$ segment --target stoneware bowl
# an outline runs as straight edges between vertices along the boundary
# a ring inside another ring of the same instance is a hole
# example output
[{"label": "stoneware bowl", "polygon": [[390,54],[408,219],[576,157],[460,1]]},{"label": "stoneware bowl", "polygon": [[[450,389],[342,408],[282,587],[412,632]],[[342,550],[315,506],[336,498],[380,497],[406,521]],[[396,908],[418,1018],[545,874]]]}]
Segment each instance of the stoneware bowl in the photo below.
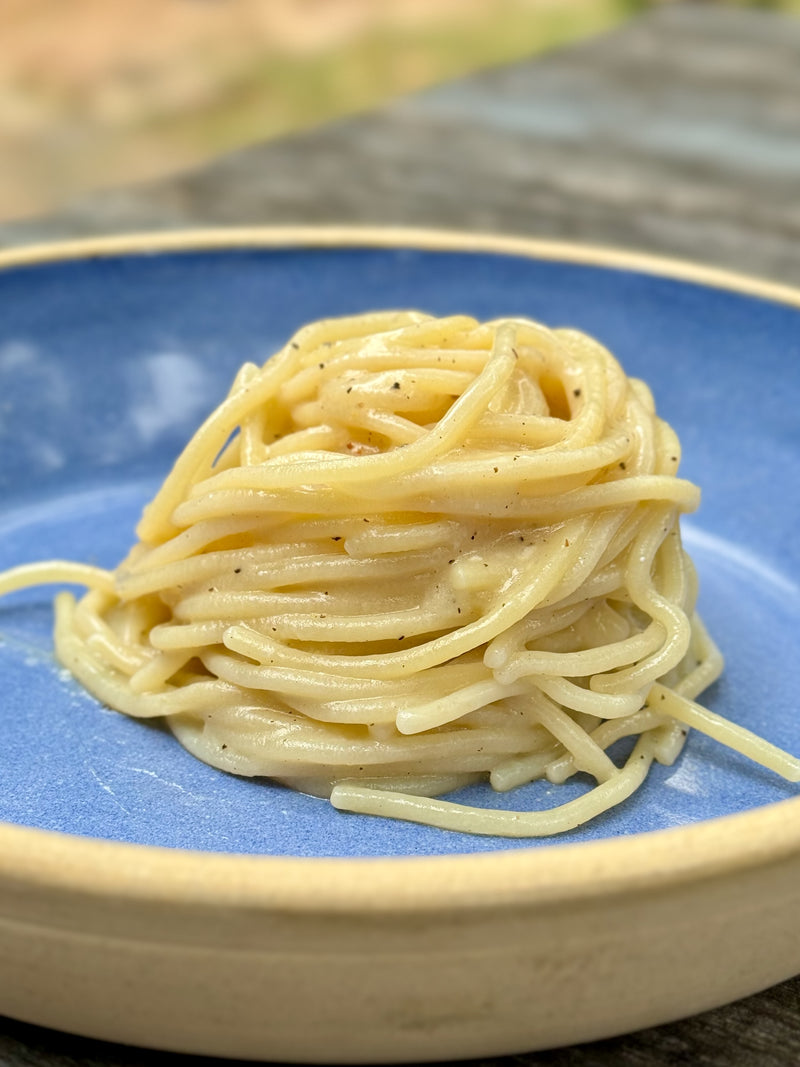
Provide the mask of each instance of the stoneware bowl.
[{"label": "stoneware bowl", "polygon": [[[746,995],[800,971],[800,799],[793,787],[696,734],[672,768],[657,767],[632,801],[586,827],[550,842],[502,841],[335,812],[326,802],[212,770],[189,757],[165,731],[99,707],[51,658],[52,589],[40,587],[0,601],[3,736],[0,811],[0,1013],[76,1033],[160,1049],[297,1062],[401,1062],[495,1055],[585,1041],[678,1018]],[[437,314],[522,315],[590,331],[654,389],[659,409],[683,438],[685,474],[704,487],[703,507],[684,527],[701,579],[701,610],[727,658],[726,674],[704,697],[711,707],[796,753],[800,752],[795,675],[800,656],[798,464],[800,453],[800,293],[723,273],[631,255],[529,241],[432,233],[327,229],[168,234],[7,252],[0,256],[0,567],[56,556],[112,565],[127,551],[139,511],[196,425],[221,397],[242,360],[263,360],[307,320],[381,307],[417,307]],[[499,798],[473,786],[472,800],[527,808],[552,803],[552,789],[541,783]]]}]

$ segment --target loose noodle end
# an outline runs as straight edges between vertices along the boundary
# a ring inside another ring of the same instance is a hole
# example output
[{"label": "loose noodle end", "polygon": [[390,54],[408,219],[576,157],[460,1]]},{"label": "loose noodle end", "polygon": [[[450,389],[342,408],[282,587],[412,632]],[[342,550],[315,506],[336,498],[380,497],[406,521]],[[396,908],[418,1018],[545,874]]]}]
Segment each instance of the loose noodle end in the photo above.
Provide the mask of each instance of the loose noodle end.
[{"label": "loose noodle end", "polygon": [[[244,364],[224,400],[189,442],[139,523],[138,542],[116,572],[59,561],[18,567],[0,576],[0,595],[37,583],[82,584],[89,590],[79,601],[64,593],[57,599],[56,654],[98,699],[132,717],[165,717],[179,741],[197,757],[228,772],[272,778],[329,797],[338,809],[407,820],[467,833],[534,838],[571,831],[624,801],[642,784],[652,762],[672,763],[693,726],[797,782],[800,762],[703,708],[694,699],[721,673],[723,660],[694,611],[698,583],[680,537],[680,514],[699,505],[698,487],[677,476],[681,447],[643,383],[628,378],[614,356],[589,336],[520,319],[481,323],[462,315],[440,320],[418,312],[380,312],[305,326],[265,365]],[[505,792],[542,779],[557,785],[582,772],[598,784],[575,800],[538,812],[473,808],[435,796],[480,779]],[[612,759],[616,742],[635,737],[633,752],[621,769]]]}]

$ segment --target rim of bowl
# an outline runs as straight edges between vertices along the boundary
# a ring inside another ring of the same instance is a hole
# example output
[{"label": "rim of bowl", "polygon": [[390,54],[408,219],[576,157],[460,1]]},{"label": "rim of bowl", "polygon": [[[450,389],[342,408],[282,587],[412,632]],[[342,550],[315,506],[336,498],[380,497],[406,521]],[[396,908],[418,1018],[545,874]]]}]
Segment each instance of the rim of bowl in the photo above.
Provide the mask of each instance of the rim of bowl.
[{"label": "rim of bowl", "polygon": [[[800,796],[751,810],[679,827],[595,841],[551,845],[458,855],[361,858],[294,857],[201,852],[97,839],[0,822],[0,885],[147,903],[264,909],[313,914],[384,914],[495,910],[499,906],[541,906],[666,888],[796,859],[800,852]],[[498,254],[631,271],[683,281],[800,308],[800,289],[737,272],[648,253],[557,240],[405,227],[325,225],[214,228],[160,231],[66,240],[0,249],[0,271],[73,260],[142,254],[271,248],[409,248],[434,251]]]}]

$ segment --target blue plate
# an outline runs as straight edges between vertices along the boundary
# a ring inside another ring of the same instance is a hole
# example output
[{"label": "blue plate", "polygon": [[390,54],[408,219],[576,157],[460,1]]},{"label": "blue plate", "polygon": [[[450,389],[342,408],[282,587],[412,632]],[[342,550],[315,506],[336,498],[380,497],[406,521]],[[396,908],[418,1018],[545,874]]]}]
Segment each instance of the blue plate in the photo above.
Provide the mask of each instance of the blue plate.
[{"label": "blue plate", "polygon": [[[800,658],[800,504],[800,298],[755,283],[624,257],[543,245],[418,236],[272,234],[205,237],[122,241],[8,257],[0,273],[0,568],[56,556],[113,566],[132,543],[136,518],[198,422],[217,404],[243,360],[262,361],[300,325],[312,319],[380,308],[414,307],[439,315],[465,312],[481,318],[520,315],[589,331],[614,351],[628,372],[650,382],[661,414],[676,427],[684,446],[683,473],[703,486],[703,508],[685,524],[687,543],[700,572],[702,614],[726,656],[725,676],[703,697],[710,707],[798,754],[800,730],[794,674]],[[265,782],[231,777],[193,760],[159,725],[138,722],[103,708],[66,675],[51,656],[52,589],[38,588],[0,600],[0,664],[4,715],[0,820],[72,834],[184,849],[297,856],[436,855],[555,845],[666,828],[738,812],[797,795],[793,787],[695,733],[675,767],[656,769],[629,803],[555,842],[512,841],[456,834],[404,823],[338,813],[324,802]],[[470,802],[527,809],[555,804],[587,787],[578,782],[555,788],[541,782],[503,797],[477,786],[456,795]]]}]

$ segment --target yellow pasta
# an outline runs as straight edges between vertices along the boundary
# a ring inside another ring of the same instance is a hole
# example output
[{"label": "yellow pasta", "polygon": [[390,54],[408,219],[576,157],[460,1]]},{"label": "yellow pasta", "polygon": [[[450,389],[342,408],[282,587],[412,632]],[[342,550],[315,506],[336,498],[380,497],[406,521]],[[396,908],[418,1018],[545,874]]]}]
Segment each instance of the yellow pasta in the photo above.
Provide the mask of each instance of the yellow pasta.
[{"label": "yellow pasta", "polygon": [[[653,759],[671,763],[691,725],[798,781],[800,763],[693,703],[722,670],[722,659],[694,612],[697,580],[680,540],[679,516],[699,504],[698,488],[677,476],[681,447],[672,429],[657,416],[648,386],[627,376],[608,350],[581,333],[518,319],[481,323],[465,316],[438,319],[415,312],[384,312],[311,324],[262,366],[243,365],[228,396],[192,438],[140,521],[137,544],[114,573],[48,564],[0,575],[0,592],[37,581],[78,580],[91,587],[80,602],[65,592],[56,597],[56,655],[99,700],[133,717],[165,716],[179,742],[201,759],[234,774],[268,776],[301,790],[329,796],[337,808],[402,818],[474,833],[532,837],[566,831],[623,801],[641,784]],[[556,784],[581,771],[597,782],[584,795],[552,809],[533,813],[476,809],[436,798],[476,779],[504,792],[543,777]],[[607,754],[615,741],[639,738],[621,768]]]}]

